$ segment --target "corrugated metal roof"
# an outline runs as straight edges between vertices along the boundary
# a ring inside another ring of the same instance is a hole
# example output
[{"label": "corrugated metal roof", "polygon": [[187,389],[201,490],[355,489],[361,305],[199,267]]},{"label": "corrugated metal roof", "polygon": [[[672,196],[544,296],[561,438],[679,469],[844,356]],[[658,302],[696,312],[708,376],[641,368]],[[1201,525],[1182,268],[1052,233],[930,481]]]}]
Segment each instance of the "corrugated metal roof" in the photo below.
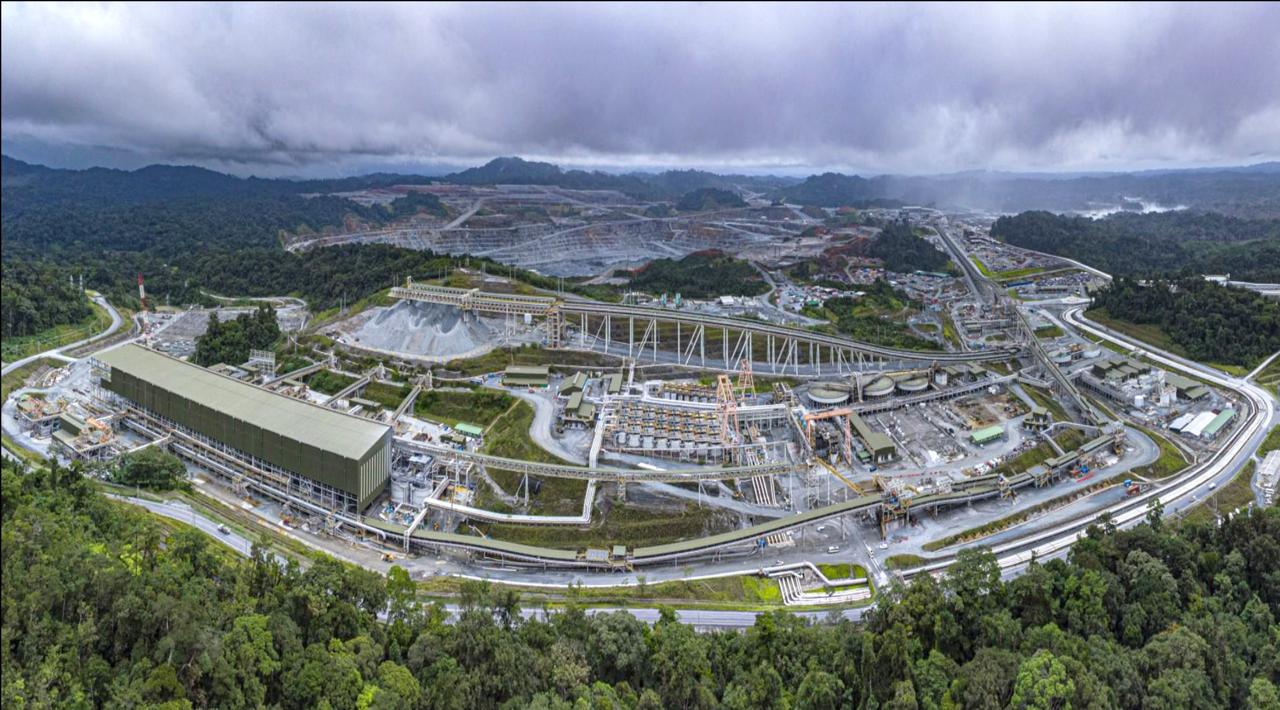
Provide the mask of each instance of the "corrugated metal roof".
[{"label": "corrugated metal roof", "polygon": [[480,426],[464,422],[460,422],[454,427],[457,431],[474,436],[478,437],[482,435],[484,430]]},{"label": "corrugated metal roof", "polygon": [[535,376],[546,377],[549,373],[549,367],[546,365],[537,365],[529,366],[513,365],[508,367],[504,370],[506,375],[524,376]]},{"label": "corrugated metal roof", "polygon": [[1203,386],[1197,385],[1188,389],[1184,392],[1184,396],[1188,399],[1195,400],[1202,398],[1208,395],[1208,390]]},{"label": "corrugated metal roof", "polygon": [[984,428],[971,431],[971,438],[977,442],[988,441],[1003,435],[1003,428],[998,425],[994,425]]},{"label": "corrugated metal roof", "polygon": [[1235,410],[1231,408],[1226,408],[1220,413],[1207,425],[1206,425],[1201,433],[1202,436],[1213,436],[1217,434],[1220,429],[1234,418],[1235,414]]},{"label": "corrugated metal roof", "polygon": [[114,370],[120,370],[181,397],[197,402],[237,419],[333,454],[358,461],[363,460],[390,430],[388,426],[273,392],[205,369],[135,344],[130,344],[95,355],[97,359]]},{"label": "corrugated metal roof", "polygon": [[1183,429],[1183,433],[1192,436],[1199,436],[1209,424],[1217,416],[1212,410],[1199,413],[1192,422]]}]

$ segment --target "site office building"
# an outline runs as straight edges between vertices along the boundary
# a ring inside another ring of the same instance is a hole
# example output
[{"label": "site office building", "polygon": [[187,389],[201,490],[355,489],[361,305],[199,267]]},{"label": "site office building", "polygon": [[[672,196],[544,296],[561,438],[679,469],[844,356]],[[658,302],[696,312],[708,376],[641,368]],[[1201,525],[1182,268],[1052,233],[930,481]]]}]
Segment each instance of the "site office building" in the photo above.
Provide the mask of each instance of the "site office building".
[{"label": "site office building", "polygon": [[389,426],[290,397],[228,377],[132,343],[96,356],[101,387],[124,399],[136,415],[167,428],[175,434],[175,443],[222,465],[237,468],[268,488],[338,512],[357,513],[365,509],[386,487],[390,470],[392,430]]}]

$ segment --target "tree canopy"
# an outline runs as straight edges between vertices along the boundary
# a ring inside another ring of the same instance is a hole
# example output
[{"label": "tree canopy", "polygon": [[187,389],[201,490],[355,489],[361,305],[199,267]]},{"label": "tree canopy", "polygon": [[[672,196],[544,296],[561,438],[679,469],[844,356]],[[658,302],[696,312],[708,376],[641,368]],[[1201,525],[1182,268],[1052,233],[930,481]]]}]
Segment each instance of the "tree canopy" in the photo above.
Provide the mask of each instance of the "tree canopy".
[{"label": "tree canopy", "polygon": [[254,314],[241,313],[235,319],[224,322],[220,321],[216,311],[210,314],[206,332],[195,339],[195,351],[191,359],[196,363],[205,366],[221,363],[237,365],[248,361],[252,349],[269,350],[281,335],[275,311],[271,304],[259,304]]},{"label": "tree canopy", "polygon": [[1280,219],[1242,219],[1209,212],[1177,211],[1144,214],[1122,213],[1099,219],[1034,211],[998,218],[991,228],[991,236],[1014,245],[1076,259],[1107,272],[1119,275],[1145,275],[1176,272],[1185,269],[1197,274],[1230,274],[1239,281],[1280,282]]},{"label": "tree canopy", "polygon": [[768,284],[757,270],[749,262],[734,258],[719,250],[709,250],[690,254],[678,260],[663,258],[652,261],[634,272],[629,285],[633,288],[655,294],[664,293],[674,294],[679,293],[686,298],[711,298],[723,295],[752,296],[766,293],[769,289]]},{"label": "tree canopy", "polygon": [[182,487],[185,476],[185,468],[180,459],[156,447],[148,447],[137,451],[127,453],[118,460],[112,470],[111,477],[114,482],[128,486],[135,486],[152,490],[169,490]]},{"label": "tree canopy", "polygon": [[932,243],[916,234],[910,224],[904,220],[896,220],[885,225],[870,247],[869,255],[883,260],[887,270],[902,273],[910,273],[917,270],[936,272],[945,270],[949,260],[946,254],[935,247]]},{"label": "tree canopy", "polygon": [[888,589],[864,623],[816,622],[783,612],[764,613],[747,630],[698,633],[666,610],[651,628],[624,611],[591,613],[571,604],[542,618],[525,618],[518,593],[482,583],[462,583],[452,619],[441,604],[420,601],[414,581],[400,567],[383,576],[324,557],[282,564],[261,545],[248,560],[234,557],[203,534],[102,496],[76,469],[23,470],[3,462],[3,689],[3,707],[424,708],[508,707],[585,708],[1274,708],[1280,663],[1280,509],[1235,516],[1219,525],[1192,523],[1109,532],[1093,527],[1065,559],[1032,564],[1023,576],[1004,582],[990,552],[964,550],[949,576]]},{"label": "tree canopy", "polygon": [[1104,309],[1110,317],[1138,324],[1157,325],[1192,358],[1208,362],[1241,365],[1250,365],[1280,349],[1280,303],[1250,290],[1226,286],[1195,277],[1170,280],[1156,279],[1144,285],[1133,279],[1119,278],[1094,294],[1094,307]]}]

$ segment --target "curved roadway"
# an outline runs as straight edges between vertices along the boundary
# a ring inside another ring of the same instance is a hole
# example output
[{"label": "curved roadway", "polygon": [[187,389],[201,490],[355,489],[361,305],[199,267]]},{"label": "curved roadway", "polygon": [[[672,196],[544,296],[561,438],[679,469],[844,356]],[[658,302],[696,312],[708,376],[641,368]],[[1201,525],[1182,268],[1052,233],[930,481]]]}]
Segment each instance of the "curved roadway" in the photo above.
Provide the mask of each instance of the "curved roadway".
[{"label": "curved roadway", "polygon": [[81,340],[28,356],[4,365],[0,374],[6,374],[28,363],[46,357],[66,357],[61,355],[62,351],[71,350],[112,335],[121,327],[123,320],[119,313],[107,300],[104,296],[99,295],[90,299],[95,303],[107,309],[112,321],[110,326],[102,332]]},{"label": "curved roadway", "polygon": [[[1208,367],[1168,354],[1109,330],[1084,318],[1080,306],[1064,312],[1064,320],[1075,327],[1116,344],[1132,352],[1140,351],[1165,367],[1194,375],[1240,395],[1247,409],[1247,416],[1226,442],[1206,461],[1191,465],[1169,480],[1143,494],[1126,499],[1101,511],[1093,518],[1064,524],[1049,530],[1033,532],[993,548],[1002,571],[1007,574],[1016,572],[1033,559],[1043,559],[1064,553],[1100,516],[1109,515],[1116,527],[1127,527],[1144,521],[1149,504],[1158,500],[1166,512],[1172,513],[1187,509],[1199,501],[1197,491],[1231,480],[1248,461],[1266,434],[1275,412],[1275,402],[1265,391],[1241,378],[1230,377]],[[923,573],[935,574],[943,571],[955,560],[953,553],[903,575],[908,578]]]}]

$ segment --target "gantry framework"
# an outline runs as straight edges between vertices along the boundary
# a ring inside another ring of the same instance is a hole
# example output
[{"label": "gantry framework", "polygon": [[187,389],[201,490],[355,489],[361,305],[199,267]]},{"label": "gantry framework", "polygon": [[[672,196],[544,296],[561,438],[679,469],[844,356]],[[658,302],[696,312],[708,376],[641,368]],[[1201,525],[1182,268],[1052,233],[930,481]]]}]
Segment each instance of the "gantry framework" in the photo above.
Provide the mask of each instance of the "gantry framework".
[{"label": "gantry framework", "polygon": [[[410,281],[390,291],[393,298],[449,305],[478,312],[501,314],[524,314],[545,319],[550,346],[615,352],[638,361],[659,361],[659,350],[670,349],[678,364],[736,372],[742,359],[763,363],[771,374],[811,375],[844,374],[870,369],[887,369],[899,363],[946,363],[1005,360],[1017,354],[1017,348],[1003,348],[971,353],[905,350],[864,343],[833,335],[755,320],[664,308],[557,299],[552,297],[488,293],[477,290],[415,284]],[[572,343],[565,335],[569,324],[578,330]]]},{"label": "gantry framework", "polygon": [[395,445],[429,454],[444,462],[470,462],[490,469],[515,471],[516,473],[547,477],[626,482],[650,481],[657,482],[688,482],[714,480],[724,480],[761,475],[778,475],[792,472],[797,465],[787,462],[770,462],[752,466],[746,465],[657,470],[602,467],[540,462],[500,457],[419,442],[409,439],[396,437]]}]

